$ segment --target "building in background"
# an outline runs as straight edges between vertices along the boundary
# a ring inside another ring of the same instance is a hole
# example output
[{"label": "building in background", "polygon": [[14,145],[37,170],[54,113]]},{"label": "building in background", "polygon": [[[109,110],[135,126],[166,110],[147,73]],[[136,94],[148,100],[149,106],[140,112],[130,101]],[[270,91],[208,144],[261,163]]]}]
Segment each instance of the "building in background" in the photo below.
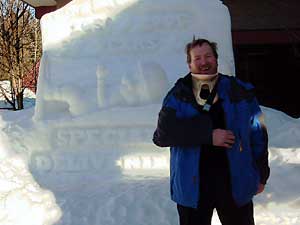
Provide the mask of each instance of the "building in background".
[{"label": "building in background", "polygon": [[236,67],[236,76],[243,80],[253,83],[256,87],[257,95],[262,105],[283,111],[291,116],[296,117],[300,117],[300,105],[296,97],[298,94],[299,85],[297,81],[300,74],[300,0],[285,0],[281,1],[275,0],[266,0],[262,1],[256,0],[249,1],[237,0],[223,0],[223,3],[228,7],[231,14],[233,44]]},{"label": "building in background", "polygon": [[[233,44],[236,68],[236,76],[242,80],[250,82],[254,84],[256,88],[256,93],[261,105],[273,108],[282,111],[296,118],[300,117],[300,105],[296,99],[298,87],[297,79],[300,74],[300,0],[286,0],[282,1],[274,0],[266,0],[262,1],[256,0],[249,1],[239,0],[223,0],[223,2],[229,9],[231,15]],[[49,12],[54,11],[72,0],[23,0],[36,8],[36,17],[40,18],[45,14]]]},{"label": "building in background", "polygon": [[40,19],[44,14],[54,11],[62,7],[71,1],[73,0],[22,0],[35,8],[35,12],[36,18]]}]

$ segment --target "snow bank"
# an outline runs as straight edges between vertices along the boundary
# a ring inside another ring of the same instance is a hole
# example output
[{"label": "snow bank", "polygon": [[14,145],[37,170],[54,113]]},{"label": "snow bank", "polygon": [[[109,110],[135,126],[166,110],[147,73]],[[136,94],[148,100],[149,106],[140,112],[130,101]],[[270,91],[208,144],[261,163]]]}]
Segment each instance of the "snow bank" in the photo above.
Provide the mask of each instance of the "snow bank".
[{"label": "snow bank", "polygon": [[55,198],[52,192],[43,189],[37,184],[29,171],[28,165],[26,159],[16,154],[13,150],[13,145],[11,141],[2,130],[6,128],[7,124],[0,116],[0,173],[0,223],[3,225],[51,225],[58,221],[62,214],[60,209],[56,204]]}]

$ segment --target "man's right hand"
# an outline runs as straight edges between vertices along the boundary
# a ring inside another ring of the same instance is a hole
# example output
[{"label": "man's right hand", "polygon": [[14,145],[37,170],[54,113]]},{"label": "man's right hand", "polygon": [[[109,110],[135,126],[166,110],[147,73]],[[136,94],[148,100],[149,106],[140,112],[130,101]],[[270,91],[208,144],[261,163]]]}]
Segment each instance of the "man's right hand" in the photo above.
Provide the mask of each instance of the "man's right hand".
[{"label": "man's right hand", "polygon": [[214,129],[213,132],[212,136],[213,140],[213,145],[216,146],[222,147],[231,148],[235,141],[235,137],[232,131],[228,130],[220,129]]}]

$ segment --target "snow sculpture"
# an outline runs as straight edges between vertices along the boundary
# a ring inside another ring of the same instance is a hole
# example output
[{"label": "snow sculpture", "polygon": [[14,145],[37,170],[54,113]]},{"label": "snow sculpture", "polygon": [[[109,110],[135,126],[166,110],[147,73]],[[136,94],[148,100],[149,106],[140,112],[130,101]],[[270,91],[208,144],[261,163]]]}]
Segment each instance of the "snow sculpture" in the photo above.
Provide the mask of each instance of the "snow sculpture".
[{"label": "snow sculpture", "polygon": [[197,0],[182,1],[167,0],[155,4],[151,1],[128,0],[108,1],[90,0],[86,1],[74,0],[61,9],[42,18],[43,54],[39,78],[35,120],[43,120],[68,117],[73,118],[89,113],[95,113],[108,108],[116,107],[143,106],[149,104],[159,103],[171,84],[182,74],[186,73],[184,46],[194,35],[215,41],[219,44],[220,70],[228,74],[234,74],[233,58],[231,46],[230,21],[227,8],[218,0],[211,1]]},{"label": "snow sculpture", "polygon": [[[41,63],[36,106],[34,116],[36,130],[21,137],[25,143],[35,143],[35,148],[31,150],[31,168],[38,173],[48,173],[48,179],[59,179],[62,185],[71,186],[78,183],[77,176],[68,172],[89,173],[84,178],[89,182],[94,182],[95,177],[119,177],[126,171],[138,170],[142,174],[146,171],[156,170],[155,176],[158,168],[164,175],[168,174],[168,151],[153,152],[152,136],[161,103],[169,88],[178,78],[188,72],[185,60],[184,46],[195,36],[209,39],[218,43],[219,63],[220,72],[234,74],[234,67],[231,40],[230,18],[227,8],[218,0],[165,0],[154,3],[150,0],[103,0],[74,0],[64,7],[42,17],[43,55]],[[44,145],[38,145],[35,141],[37,132]],[[57,176],[57,172],[66,175]]]},{"label": "snow sculpture", "polygon": [[[63,213],[60,224],[109,224],[142,224],[138,221],[134,221],[137,210],[139,215],[144,215],[145,211],[143,200],[132,198],[116,210],[114,204],[109,205],[114,194],[121,193],[120,188],[130,188],[135,185],[135,179],[145,180],[145,188],[148,189],[147,179],[165,179],[169,173],[169,152],[156,148],[151,141],[162,99],[175,81],[188,72],[184,50],[185,44],[192,40],[193,36],[206,38],[218,43],[220,72],[234,75],[234,68],[231,38],[230,18],[227,8],[218,0],[167,0],[161,1],[143,0],[73,0],[64,7],[42,17],[43,55],[40,70],[37,98],[32,130],[28,132],[17,132],[21,147],[30,154],[30,168],[38,182],[43,186],[55,191]],[[148,224],[176,224],[175,216],[157,221],[157,211],[165,215],[167,210],[171,210],[170,202],[165,201],[156,211],[146,211],[153,220]],[[105,199],[92,196],[99,190],[109,194]],[[157,190],[157,195],[163,195],[168,200],[167,188]],[[139,187],[133,196],[140,196],[145,189]],[[129,210],[128,203],[134,201],[137,209]],[[97,213],[89,213],[91,205],[95,206]],[[109,216],[112,212],[121,212],[115,216]]]}]

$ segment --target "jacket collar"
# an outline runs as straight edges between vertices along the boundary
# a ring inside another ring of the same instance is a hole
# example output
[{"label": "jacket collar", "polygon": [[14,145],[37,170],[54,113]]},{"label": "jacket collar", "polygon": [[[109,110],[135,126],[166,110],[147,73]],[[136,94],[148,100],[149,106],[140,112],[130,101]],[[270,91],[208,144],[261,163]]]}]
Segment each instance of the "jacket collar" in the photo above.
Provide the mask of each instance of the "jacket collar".
[{"label": "jacket collar", "polygon": [[220,78],[217,91],[218,95],[219,98],[224,100],[225,99],[229,98],[230,88],[230,80],[229,76],[221,74],[220,72],[219,75],[219,80]]}]

